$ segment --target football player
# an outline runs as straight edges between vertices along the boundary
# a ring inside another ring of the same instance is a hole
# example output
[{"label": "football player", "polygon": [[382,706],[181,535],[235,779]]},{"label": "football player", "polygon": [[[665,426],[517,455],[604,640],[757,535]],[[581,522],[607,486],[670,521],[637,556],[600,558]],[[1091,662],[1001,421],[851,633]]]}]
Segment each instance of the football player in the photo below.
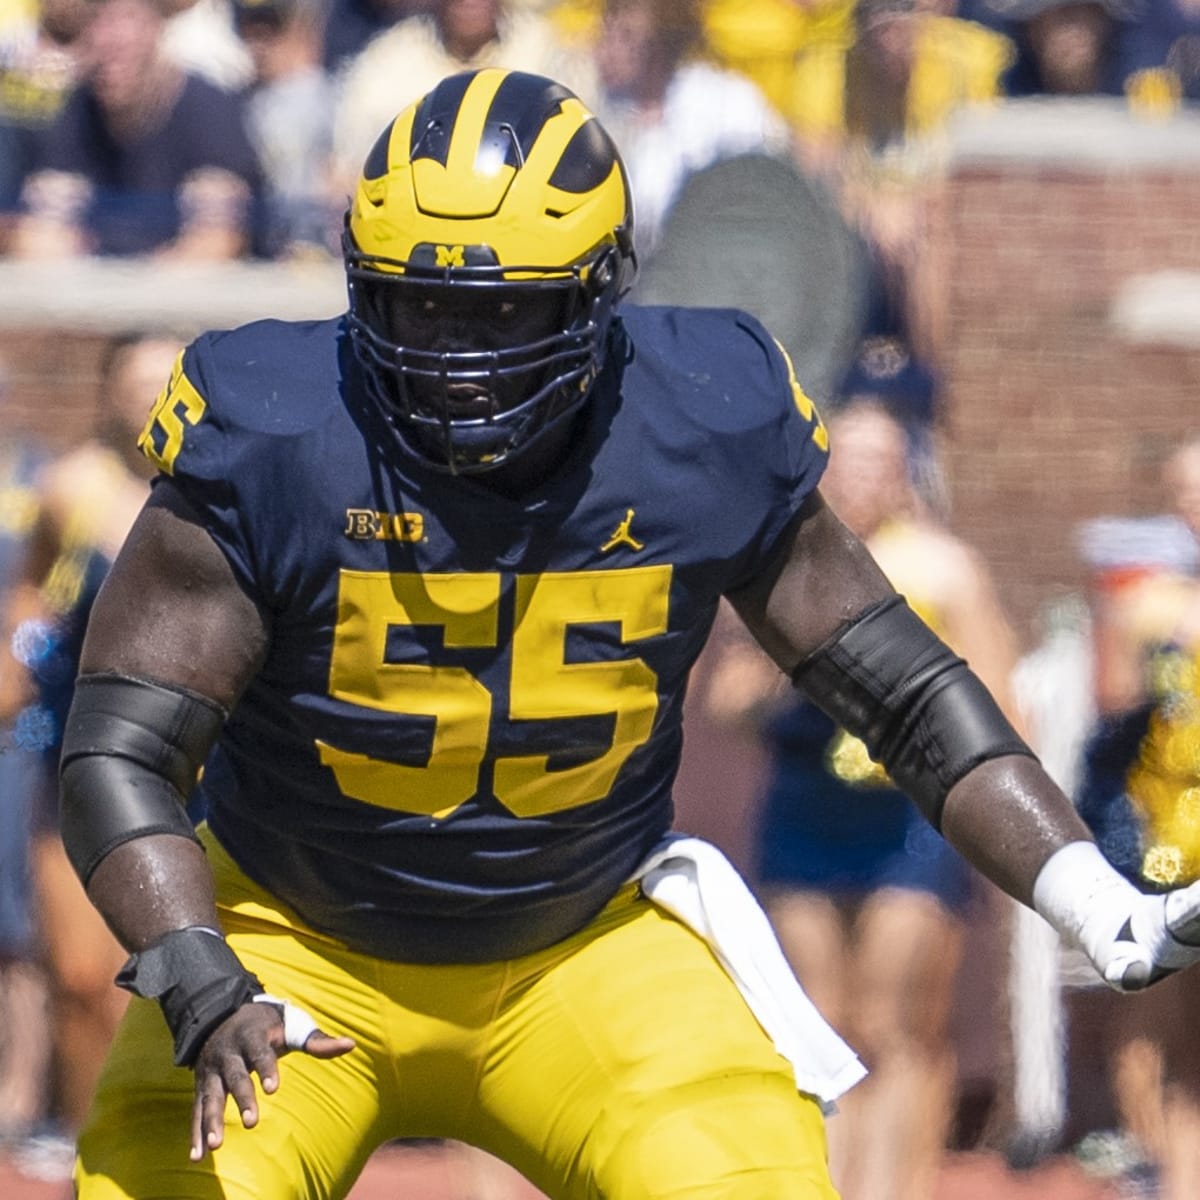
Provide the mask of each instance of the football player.
[{"label": "football player", "polygon": [[[552,1198],[831,1198],[821,1111],[862,1069],[823,1022],[735,969],[761,916],[702,846],[666,847],[686,680],[724,595],[794,683],[858,735],[947,837],[992,878],[1082,943],[1114,985],[1131,989],[1200,955],[1184,943],[1198,896],[1143,897],[1105,865],[1077,817],[972,673],[919,621],[818,493],[828,438],[783,351],[757,322],[739,311],[621,308],[635,265],[628,183],[612,140],[573,94],[548,79],[493,68],[448,78],[391,122],[368,157],[344,228],[349,311],[325,322],[264,322],[200,337],[180,357],[141,438],[161,474],[94,608],[61,763],[63,841],[93,900],[131,955],[118,981],[134,995],[78,1147],[79,1197],[342,1197],[376,1145],[401,1136],[455,1137],[497,1154]],[[205,827],[195,832],[182,807],[202,768]]]}]

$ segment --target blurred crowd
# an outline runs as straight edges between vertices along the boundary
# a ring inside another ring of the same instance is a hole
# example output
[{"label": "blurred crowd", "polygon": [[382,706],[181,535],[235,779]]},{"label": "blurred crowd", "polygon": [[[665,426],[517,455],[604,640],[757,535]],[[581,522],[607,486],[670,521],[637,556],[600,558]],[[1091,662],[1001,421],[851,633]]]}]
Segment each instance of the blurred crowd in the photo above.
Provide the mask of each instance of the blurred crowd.
[{"label": "blurred crowd", "polygon": [[[431,0],[0,0],[0,256],[16,261],[86,256],[153,261],[338,261],[347,199],[373,143],[395,113],[447,73],[497,64],[553,76],[573,89],[613,133],[631,176],[644,299],[736,301],[719,290],[696,296],[685,273],[691,247],[704,236],[708,280],[736,284],[719,254],[771,200],[806,222],[778,324],[780,340],[834,348],[825,360],[793,355],[834,428],[829,497],[925,617],[978,669],[1039,749],[1065,764],[1060,774],[1112,861],[1142,888],[1158,889],[1200,876],[1200,433],[1164,462],[1159,518],[1081,528],[1079,550],[1095,586],[1024,661],[981,557],[953,534],[941,464],[937,338],[923,294],[920,199],[940,131],[962,110],[1022,96],[1109,96],[1148,122],[1200,103],[1200,0]],[[74,881],[55,831],[53,765],[88,605],[149,486],[133,449],[138,427],[187,335],[156,328],[114,338],[101,364],[94,437],[62,458],[26,440],[0,439],[0,1142],[66,1160],[124,997],[110,983],[122,956]],[[848,738],[792,695],[736,631],[720,628],[706,719],[754,732],[769,763],[754,874],[797,975],[873,1069],[829,1131],[836,1178],[847,1200],[923,1200],[955,1121],[951,1005],[978,884]],[[1180,1036],[1197,987],[1183,976],[1117,1015],[1087,980],[1081,988],[1112,1046],[1094,1082],[1114,1099],[1089,1127],[1045,1129],[1012,1156],[1028,1158],[1114,1123],[1123,1153],[1117,1168],[1169,1200],[1188,1200],[1200,1171],[1200,1055]],[[840,275],[808,269],[834,241],[847,247]],[[1039,702],[1054,707],[1056,744],[1039,744]],[[797,316],[787,307],[820,285],[824,298]],[[796,333],[789,319],[826,322]],[[790,248],[767,245],[777,266]]]},{"label": "blurred crowd", "polygon": [[393,114],[444,74],[496,63],[551,75],[574,89],[612,131],[631,169],[642,254],[652,252],[664,217],[687,176],[721,158],[754,150],[798,161],[830,182],[851,212],[893,252],[906,233],[899,213],[863,194],[864,160],[895,169],[906,145],[943,125],[955,110],[1004,96],[1123,95],[1136,111],[1155,116],[1200,99],[1200,5],[1194,0],[473,0],[5,0],[0,6],[0,251],[16,257],[107,255],[213,260],[338,254],[342,213],[364,157]]}]

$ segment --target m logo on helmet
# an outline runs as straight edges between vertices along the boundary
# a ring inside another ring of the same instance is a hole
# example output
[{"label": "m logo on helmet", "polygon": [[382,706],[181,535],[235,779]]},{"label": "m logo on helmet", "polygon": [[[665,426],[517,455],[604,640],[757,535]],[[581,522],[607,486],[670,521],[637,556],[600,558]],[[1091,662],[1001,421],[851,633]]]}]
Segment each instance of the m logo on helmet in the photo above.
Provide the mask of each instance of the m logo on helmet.
[{"label": "m logo on helmet", "polygon": [[464,245],[447,246],[438,244],[436,248],[436,266],[441,267],[460,267],[465,266]]}]

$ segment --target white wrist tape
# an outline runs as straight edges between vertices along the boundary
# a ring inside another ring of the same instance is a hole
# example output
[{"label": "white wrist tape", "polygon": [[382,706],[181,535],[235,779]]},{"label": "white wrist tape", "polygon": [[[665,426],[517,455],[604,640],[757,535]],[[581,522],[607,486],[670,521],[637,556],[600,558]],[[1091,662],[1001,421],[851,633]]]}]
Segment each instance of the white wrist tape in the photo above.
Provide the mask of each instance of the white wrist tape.
[{"label": "white wrist tape", "polygon": [[1033,887],[1033,906],[1067,941],[1081,948],[1099,964],[1132,913],[1142,895],[1110,865],[1094,843],[1081,841],[1068,844],[1052,854],[1040,870]]},{"label": "white wrist tape", "polygon": [[1107,983],[1121,991],[1138,990],[1170,973],[1200,962],[1200,882],[1163,895],[1145,895],[1118,874],[1091,842],[1075,842],[1052,854],[1039,873],[1033,888],[1033,907],[1065,937],[1086,952]]},{"label": "white wrist tape", "polygon": [[289,1050],[303,1050],[308,1039],[318,1028],[317,1022],[303,1009],[285,1000],[266,993],[261,993],[253,996],[253,1002],[273,1004],[280,1009],[284,1025],[285,1045]]}]

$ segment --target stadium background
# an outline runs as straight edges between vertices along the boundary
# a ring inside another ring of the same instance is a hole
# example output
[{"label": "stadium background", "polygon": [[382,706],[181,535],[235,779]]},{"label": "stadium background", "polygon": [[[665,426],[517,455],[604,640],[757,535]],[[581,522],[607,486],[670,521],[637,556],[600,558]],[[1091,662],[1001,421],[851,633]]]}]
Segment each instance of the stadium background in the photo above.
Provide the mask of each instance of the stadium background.
[{"label": "stadium background", "polygon": [[[1086,571],[1075,542],[1079,521],[1101,515],[1130,516],[1156,512],[1161,502],[1156,476],[1163,454],[1200,419],[1200,116],[1188,111],[1152,124],[1134,117],[1117,101],[1014,102],[955,122],[938,171],[924,183],[920,264],[944,386],[942,428],[954,525],[990,562],[1027,650],[1036,644],[1053,604],[1086,588]],[[264,316],[328,315],[340,310],[344,294],[340,266],[311,264],[173,269],[90,263],[33,266],[0,262],[0,355],[10,372],[5,427],[32,431],[52,447],[65,447],[85,432],[92,417],[97,364],[106,335],[147,323],[166,323],[184,333]],[[1013,1049],[1006,1036],[1004,938],[998,897],[979,920],[959,1005],[960,1078],[965,1103],[960,1141],[973,1152],[950,1157],[935,1200],[1110,1200],[1114,1195],[1062,1160],[1022,1175],[1004,1171],[987,1135],[1003,1124],[1005,1074]],[[713,839],[743,866],[760,763],[753,743],[707,726],[693,703],[678,795],[679,825]],[[455,1200],[443,1162],[432,1152],[378,1155],[354,1194],[354,1200],[400,1195]],[[0,1194],[8,1200],[63,1200],[64,1186],[17,1180],[0,1165]]]}]

